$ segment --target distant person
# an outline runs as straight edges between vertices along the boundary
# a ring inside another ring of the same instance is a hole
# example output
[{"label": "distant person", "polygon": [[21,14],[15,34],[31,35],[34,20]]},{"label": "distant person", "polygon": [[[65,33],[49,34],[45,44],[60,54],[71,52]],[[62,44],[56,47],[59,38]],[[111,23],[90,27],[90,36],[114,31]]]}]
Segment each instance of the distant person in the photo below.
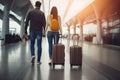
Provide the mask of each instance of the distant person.
[{"label": "distant person", "polygon": [[[45,30],[47,33],[48,43],[49,45],[49,56],[50,60],[49,64],[51,64],[52,54],[52,49],[53,41],[54,39],[54,45],[55,43],[58,44],[59,40],[59,30],[62,35],[61,21],[61,20],[60,16],[58,16],[58,11],[56,7],[54,6],[53,6],[50,13],[47,18],[46,29]],[[49,32],[47,32],[47,31],[48,31]],[[56,39],[55,40],[55,38],[56,38]]]},{"label": "distant person", "polygon": [[42,42],[42,32],[43,30],[42,29],[46,30],[45,29],[46,22],[44,13],[40,10],[41,4],[41,2],[37,1],[36,1],[35,5],[35,9],[29,12],[26,19],[25,28],[25,33],[27,36],[27,29],[29,21],[30,23],[30,47],[32,59],[31,58],[31,63],[34,63],[35,61],[35,48],[34,50],[35,39],[37,39],[37,63],[40,64],[42,63],[40,62],[42,50],[41,44]]}]

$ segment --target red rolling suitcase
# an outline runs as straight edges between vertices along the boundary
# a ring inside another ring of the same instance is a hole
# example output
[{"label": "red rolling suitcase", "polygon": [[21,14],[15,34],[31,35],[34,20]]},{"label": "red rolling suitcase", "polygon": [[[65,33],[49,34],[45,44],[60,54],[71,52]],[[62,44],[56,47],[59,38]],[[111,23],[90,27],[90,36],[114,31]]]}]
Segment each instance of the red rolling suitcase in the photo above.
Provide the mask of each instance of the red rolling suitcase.
[{"label": "red rolling suitcase", "polygon": [[53,68],[54,68],[56,64],[60,64],[64,66],[64,62],[65,52],[65,47],[62,43],[62,39],[61,38],[61,43],[55,44],[53,44],[52,53],[52,60]]},{"label": "red rolling suitcase", "polygon": [[73,34],[73,37],[71,38],[74,38],[74,36],[77,36],[76,40],[77,38],[77,45],[74,44],[75,41],[73,39],[73,46],[70,47],[70,61],[71,69],[73,65],[76,65],[81,66],[82,64],[82,47],[80,46],[78,46],[78,41],[79,37],[78,34]]}]

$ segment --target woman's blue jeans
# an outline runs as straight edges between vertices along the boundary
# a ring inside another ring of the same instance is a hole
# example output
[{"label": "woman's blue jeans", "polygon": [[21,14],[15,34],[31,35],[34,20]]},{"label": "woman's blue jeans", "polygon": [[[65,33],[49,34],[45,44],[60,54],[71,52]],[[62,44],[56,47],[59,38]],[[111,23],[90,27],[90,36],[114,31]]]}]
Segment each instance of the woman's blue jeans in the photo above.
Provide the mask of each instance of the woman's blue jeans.
[{"label": "woman's blue jeans", "polygon": [[52,48],[53,42],[54,40],[54,44],[58,44],[59,40],[59,32],[56,32],[48,31],[47,35],[49,47],[49,56],[51,59],[52,55]]},{"label": "woman's blue jeans", "polygon": [[41,57],[42,47],[41,48],[42,38],[42,32],[38,31],[34,32],[30,32],[30,44],[31,56],[35,56],[35,51],[34,46],[36,38],[37,40],[37,61],[39,62]]}]

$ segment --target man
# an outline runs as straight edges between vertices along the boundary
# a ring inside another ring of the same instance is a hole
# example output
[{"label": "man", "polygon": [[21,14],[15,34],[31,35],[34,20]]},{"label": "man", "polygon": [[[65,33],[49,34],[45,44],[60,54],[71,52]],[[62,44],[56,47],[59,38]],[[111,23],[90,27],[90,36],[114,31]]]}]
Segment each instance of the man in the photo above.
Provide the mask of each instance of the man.
[{"label": "man", "polygon": [[35,61],[35,48],[34,50],[35,39],[37,39],[37,45],[38,49],[37,54],[37,63],[40,64],[42,63],[40,62],[42,50],[41,44],[42,42],[42,29],[46,30],[45,29],[46,22],[44,13],[40,10],[41,4],[41,2],[37,1],[36,1],[35,5],[35,9],[29,12],[26,19],[25,28],[25,33],[27,36],[27,29],[29,21],[30,23],[30,47],[32,59],[31,58],[31,63],[34,63]]}]

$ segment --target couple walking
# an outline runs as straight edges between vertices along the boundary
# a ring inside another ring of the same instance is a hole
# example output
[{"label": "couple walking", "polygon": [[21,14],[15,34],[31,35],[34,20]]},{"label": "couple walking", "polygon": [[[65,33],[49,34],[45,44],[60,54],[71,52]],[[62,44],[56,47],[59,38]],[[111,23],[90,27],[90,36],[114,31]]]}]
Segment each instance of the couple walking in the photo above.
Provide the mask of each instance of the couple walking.
[{"label": "couple walking", "polygon": [[41,46],[42,40],[42,35],[46,33],[44,33],[43,32],[44,29],[44,32],[47,32],[47,36],[49,47],[49,57],[51,60],[52,56],[52,49],[53,39],[55,44],[55,36],[56,38],[56,43],[58,43],[59,39],[59,30],[62,35],[61,22],[60,16],[58,16],[58,12],[56,7],[54,5],[51,10],[50,15],[47,16],[47,22],[45,18],[44,11],[43,13],[40,9],[41,5],[41,2],[37,1],[36,1],[35,5],[35,9],[29,12],[26,18],[25,29],[25,35],[27,35],[27,30],[29,22],[30,22],[30,48],[31,54],[32,60],[31,58],[31,63],[34,63],[35,61],[35,51],[34,46],[36,38],[37,40],[37,63],[40,64],[41,64],[40,59],[41,61],[42,48],[42,44]]}]

